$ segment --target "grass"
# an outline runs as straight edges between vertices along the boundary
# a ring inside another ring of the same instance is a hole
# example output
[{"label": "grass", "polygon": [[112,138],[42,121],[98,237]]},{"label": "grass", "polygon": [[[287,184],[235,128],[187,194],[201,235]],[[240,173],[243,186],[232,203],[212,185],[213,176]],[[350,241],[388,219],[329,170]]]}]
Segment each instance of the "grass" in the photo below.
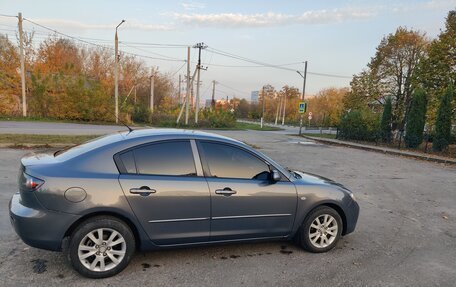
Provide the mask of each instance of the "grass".
[{"label": "grass", "polygon": [[259,124],[240,122],[236,122],[236,128],[243,130],[249,130],[268,131],[275,131],[284,130],[278,127],[275,127],[264,125],[262,129]]},{"label": "grass", "polygon": [[39,145],[43,145],[43,146],[59,144],[60,145],[71,145],[80,144],[94,138],[99,137],[99,135],[51,135],[29,134],[0,134],[0,144],[6,144],[16,146],[24,146],[28,144]]},{"label": "grass", "polygon": [[307,133],[303,133],[304,136],[306,136],[320,138],[335,139],[336,137],[336,135],[334,134],[318,134],[320,133],[315,134]]}]

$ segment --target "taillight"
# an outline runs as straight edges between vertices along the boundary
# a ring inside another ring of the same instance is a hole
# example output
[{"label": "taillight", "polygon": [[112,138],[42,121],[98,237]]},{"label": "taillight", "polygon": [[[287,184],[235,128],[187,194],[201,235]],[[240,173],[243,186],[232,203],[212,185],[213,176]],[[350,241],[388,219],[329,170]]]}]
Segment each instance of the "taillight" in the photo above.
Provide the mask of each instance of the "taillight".
[{"label": "taillight", "polygon": [[25,173],[23,173],[23,177],[25,182],[23,182],[23,184],[27,190],[32,191],[36,190],[45,183],[44,182],[44,181],[40,179],[29,175]]}]

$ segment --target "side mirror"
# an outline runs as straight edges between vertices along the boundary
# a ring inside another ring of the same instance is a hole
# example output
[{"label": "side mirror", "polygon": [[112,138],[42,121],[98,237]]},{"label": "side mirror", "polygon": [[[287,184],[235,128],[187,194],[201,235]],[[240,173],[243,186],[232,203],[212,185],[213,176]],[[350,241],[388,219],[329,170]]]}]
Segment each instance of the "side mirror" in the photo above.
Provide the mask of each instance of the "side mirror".
[{"label": "side mirror", "polygon": [[275,181],[279,181],[281,180],[281,176],[279,172],[280,171],[278,171],[274,169],[274,171],[273,169],[271,173],[272,175],[272,180]]}]

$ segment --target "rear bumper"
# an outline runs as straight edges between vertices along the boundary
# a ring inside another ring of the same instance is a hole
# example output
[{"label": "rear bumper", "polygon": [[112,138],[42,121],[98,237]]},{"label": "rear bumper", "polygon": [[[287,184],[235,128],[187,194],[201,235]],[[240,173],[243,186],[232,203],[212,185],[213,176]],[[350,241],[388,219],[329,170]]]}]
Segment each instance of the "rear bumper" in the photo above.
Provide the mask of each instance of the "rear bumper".
[{"label": "rear bumper", "polygon": [[346,235],[353,232],[355,230],[359,215],[360,208],[358,204],[355,200],[351,200],[351,202],[348,207],[345,211],[346,221],[346,228],[344,231],[343,235]]},{"label": "rear bumper", "polygon": [[20,201],[20,194],[14,194],[9,203],[10,220],[13,227],[20,238],[27,244],[33,247],[60,252],[64,235],[73,222],[77,220],[78,216],[70,214],[50,211],[43,208],[31,208],[23,205]]}]

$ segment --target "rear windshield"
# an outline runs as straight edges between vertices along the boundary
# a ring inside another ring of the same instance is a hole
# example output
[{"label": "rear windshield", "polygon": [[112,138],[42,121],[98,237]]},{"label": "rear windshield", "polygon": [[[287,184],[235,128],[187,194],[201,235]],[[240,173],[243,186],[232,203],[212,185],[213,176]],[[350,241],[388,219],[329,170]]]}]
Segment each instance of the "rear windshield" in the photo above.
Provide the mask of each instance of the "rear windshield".
[{"label": "rear windshield", "polygon": [[71,147],[67,149],[60,150],[54,153],[54,157],[60,161],[65,161],[100,147],[119,140],[122,136],[119,134],[110,134],[112,135],[107,135],[96,138],[88,141],[82,144]]}]

